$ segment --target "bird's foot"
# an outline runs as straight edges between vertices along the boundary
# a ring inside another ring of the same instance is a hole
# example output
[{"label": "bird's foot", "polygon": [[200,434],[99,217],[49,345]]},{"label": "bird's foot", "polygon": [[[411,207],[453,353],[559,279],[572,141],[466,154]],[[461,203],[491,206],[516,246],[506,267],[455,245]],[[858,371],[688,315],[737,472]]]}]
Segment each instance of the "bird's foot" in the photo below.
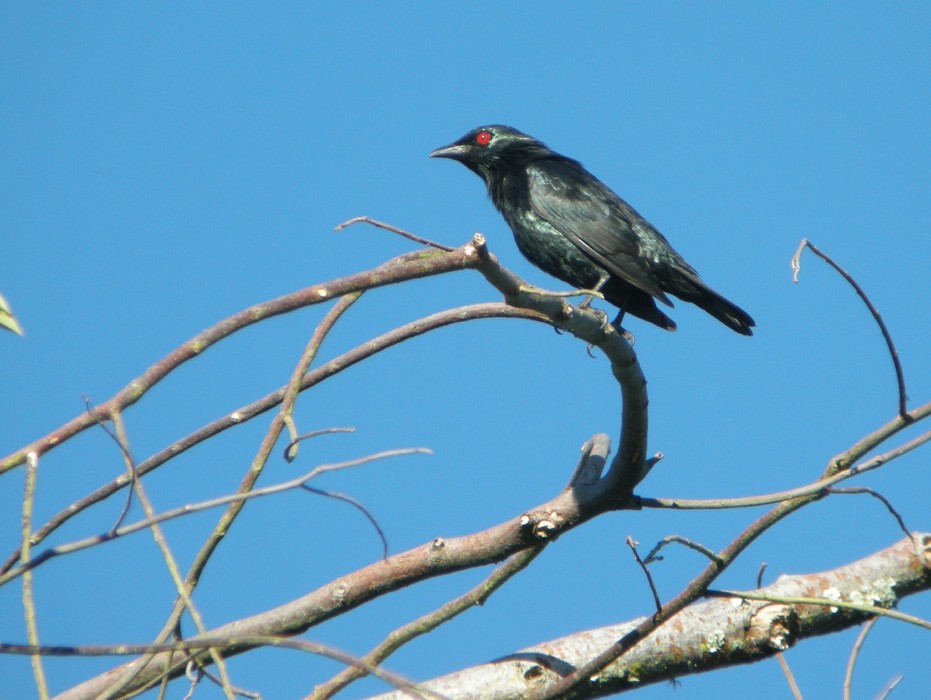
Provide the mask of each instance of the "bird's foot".
[{"label": "bird's foot", "polygon": [[628,342],[631,347],[633,347],[636,341],[634,335],[629,331],[624,328],[621,324],[625,314],[625,310],[620,310],[618,314],[612,322],[611,324],[620,335]]},{"label": "bird's foot", "polygon": [[632,349],[635,344],[636,340],[634,335],[628,330],[622,327],[616,325],[614,326],[617,331],[628,343]]}]

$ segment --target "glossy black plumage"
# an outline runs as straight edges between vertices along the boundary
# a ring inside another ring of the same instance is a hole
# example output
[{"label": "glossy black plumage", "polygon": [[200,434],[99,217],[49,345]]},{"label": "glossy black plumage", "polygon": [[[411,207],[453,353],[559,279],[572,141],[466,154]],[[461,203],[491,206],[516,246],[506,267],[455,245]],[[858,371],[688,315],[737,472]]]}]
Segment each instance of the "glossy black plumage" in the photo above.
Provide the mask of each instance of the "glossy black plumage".
[{"label": "glossy black plumage", "polygon": [[430,156],[456,159],[484,179],[491,199],[512,230],[519,249],[538,268],[578,288],[599,288],[607,301],[621,309],[614,325],[618,325],[626,312],[672,331],[677,325],[656,306],[655,299],[671,307],[667,293],[695,304],[738,333],[752,335],[753,320],[747,313],[703,283],[698,274],[643,217],[580,164],[553,151],[534,138],[508,126],[494,125],[477,128],[448,146],[433,151]]}]

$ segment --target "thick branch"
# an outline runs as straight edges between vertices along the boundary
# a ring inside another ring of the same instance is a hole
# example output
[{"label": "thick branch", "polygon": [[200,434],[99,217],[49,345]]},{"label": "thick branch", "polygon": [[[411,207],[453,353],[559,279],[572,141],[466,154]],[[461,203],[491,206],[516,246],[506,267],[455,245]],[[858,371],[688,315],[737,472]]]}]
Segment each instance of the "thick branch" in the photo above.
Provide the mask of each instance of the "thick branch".
[{"label": "thick branch", "polygon": [[[867,613],[821,605],[794,605],[768,602],[717,598],[691,605],[675,617],[675,623],[661,627],[620,659],[603,670],[592,682],[575,688],[571,698],[600,697],[691,674],[767,658],[805,639],[852,627],[870,617]],[[425,682],[418,686],[454,698],[474,698],[479,688],[483,700],[511,700],[528,697],[599,655],[647,619],[643,618],[619,625],[584,631],[520,651],[504,658]],[[856,562],[827,572],[782,577],[774,584],[756,592],[776,598],[800,597],[854,601],[888,608],[907,595],[931,588],[931,534],[918,534]],[[401,700],[398,692],[378,696],[377,700]]]}]

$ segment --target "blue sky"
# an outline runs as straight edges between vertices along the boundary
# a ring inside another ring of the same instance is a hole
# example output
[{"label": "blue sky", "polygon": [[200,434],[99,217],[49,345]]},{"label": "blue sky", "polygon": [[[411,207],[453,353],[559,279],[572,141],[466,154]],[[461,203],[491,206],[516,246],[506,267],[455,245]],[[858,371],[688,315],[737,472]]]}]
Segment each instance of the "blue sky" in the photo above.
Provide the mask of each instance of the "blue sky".
[{"label": "blue sky", "polygon": [[[712,497],[765,493],[811,482],[831,457],[892,417],[896,401],[894,375],[881,338],[862,304],[835,273],[806,253],[800,284],[792,285],[788,259],[807,236],[855,276],[879,307],[899,347],[913,407],[931,396],[928,283],[931,207],[931,7],[923,3],[735,4],[413,4],[5,4],[0,11],[0,285],[27,333],[0,337],[0,454],[44,435],[83,410],[82,395],[101,403],[182,341],[242,308],[320,281],[370,268],[413,247],[408,241],[364,226],[333,233],[339,222],[365,214],[454,246],[483,231],[502,262],[534,284],[563,289],[521,258],[477,177],[455,163],[428,160],[427,153],[483,123],[509,123],[579,160],[654,223],[709,283],[755,316],[757,336],[743,339],[684,302],[674,308],[675,335],[631,320],[650,394],[651,449],[667,455],[640,489],[649,496]],[[618,433],[618,394],[603,356],[591,360],[579,342],[534,323],[488,321],[449,328],[399,347],[300,398],[296,415],[301,431],[351,424],[357,433],[325,437],[305,446],[298,464],[271,463],[262,484],[287,480],[316,464],[398,447],[427,446],[436,452],[329,475],[319,484],[358,497],[379,518],[394,553],[441,536],[473,533],[553,497],[567,480],[582,443],[596,432]],[[420,680],[565,634],[650,613],[652,598],[623,543],[629,534],[646,546],[671,532],[723,548],[757,513],[673,513],[657,511],[606,515],[561,539],[490,602],[395,655],[388,666]],[[357,511],[302,493],[251,503],[216,555],[197,595],[211,626],[282,603],[380,556],[378,541]],[[155,636],[174,596],[151,537],[137,536],[54,562],[36,572],[40,633],[46,644],[142,642]],[[311,309],[257,325],[221,343],[164,381],[125,416],[137,460],[285,382],[322,309]],[[836,497],[810,507],[764,536],[722,580],[722,586],[749,588],[763,560],[769,577],[833,568],[891,544],[901,535],[879,502],[865,497]],[[498,297],[475,273],[461,273],[370,293],[350,311],[323,349],[326,358],[428,312]],[[234,491],[269,424],[266,415],[173,461],[146,479],[159,509]],[[488,572],[469,572],[403,592],[312,632],[310,638],[361,654],[392,629],[467,589]],[[35,518],[39,523],[122,470],[120,455],[102,432],[87,432],[41,461]],[[855,681],[857,693],[873,697],[896,672],[906,674],[893,698],[920,698],[930,682],[927,634],[884,620],[869,636]],[[280,651],[265,651],[231,662],[235,682],[273,697],[297,697],[337,670],[335,664]],[[837,696],[855,630],[800,645],[786,656],[806,697]],[[889,497],[912,529],[928,531],[926,449],[858,480]],[[788,697],[782,672],[773,662],[683,680],[677,698],[712,698],[727,693]],[[0,476],[3,557],[17,545],[23,475]],[[667,599],[705,564],[693,552],[673,552],[652,572]],[[165,530],[184,568],[212,525],[213,512],[173,523]],[[0,656],[0,699],[33,694],[27,660]],[[62,528],[51,544],[106,530],[120,511],[116,500]],[[0,590],[0,640],[25,640],[17,585]],[[109,667],[108,660],[48,662],[53,691]],[[906,600],[903,610],[931,618],[931,598]],[[366,681],[344,695],[359,698],[383,686]],[[670,687],[657,685],[640,696],[666,697]]]}]

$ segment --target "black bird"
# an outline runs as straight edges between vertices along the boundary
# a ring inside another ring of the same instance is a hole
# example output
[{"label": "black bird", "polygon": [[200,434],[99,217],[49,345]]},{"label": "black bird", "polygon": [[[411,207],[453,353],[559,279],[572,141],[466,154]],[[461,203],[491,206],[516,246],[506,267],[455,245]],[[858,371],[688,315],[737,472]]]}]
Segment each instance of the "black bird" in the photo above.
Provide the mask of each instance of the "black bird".
[{"label": "black bird", "polygon": [[671,307],[667,293],[695,304],[738,333],[752,335],[753,319],[743,310],[704,284],[696,271],[672,247],[665,237],[623,200],[577,162],[555,152],[540,141],[509,126],[491,125],[475,129],[453,143],[432,152],[430,156],[457,160],[484,179],[491,200],[512,229],[518,248],[533,265],[577,288],[600,290],[607,301],[621,309],[613,324],[619,328],[626,312],[673,332],[677,325],[656,306],[654,298]]}]

